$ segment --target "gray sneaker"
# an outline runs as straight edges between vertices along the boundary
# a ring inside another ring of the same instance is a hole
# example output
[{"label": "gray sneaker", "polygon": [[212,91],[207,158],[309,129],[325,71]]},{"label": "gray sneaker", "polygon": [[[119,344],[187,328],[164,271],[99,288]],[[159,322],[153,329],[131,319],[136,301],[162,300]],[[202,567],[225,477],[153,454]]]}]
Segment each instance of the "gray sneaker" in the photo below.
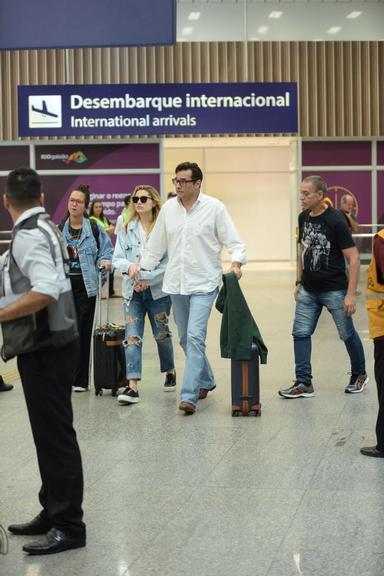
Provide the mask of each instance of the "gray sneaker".
[{"label": "gray sneaker", "polygon": [[356,375],[352,375],[350,381],[348,385],[345,389],[345,393],[350,393],[354,394],[363,392],[363,391],[369,380],[369,378],[365,372],[364,374],[358,375],[356,378]]},{"label": "gray sneaker", "polygon": [[312,384],[308,385],[296,381],[293,386],[289,388],[281,390],[278,392],[281,397],[293,399],[302,397],[309,398],[315,396],[314,390]]}]

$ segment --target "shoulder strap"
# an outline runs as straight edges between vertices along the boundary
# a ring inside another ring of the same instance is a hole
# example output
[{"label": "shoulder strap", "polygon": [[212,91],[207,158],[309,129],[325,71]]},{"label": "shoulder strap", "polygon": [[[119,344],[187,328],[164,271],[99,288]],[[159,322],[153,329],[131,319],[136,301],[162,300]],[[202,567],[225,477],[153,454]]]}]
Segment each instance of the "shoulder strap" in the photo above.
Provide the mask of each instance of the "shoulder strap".
[{"label": "shoulder strap", "polygon": [[92,219],[89,219],[90,225],[91,223],[92,232],[94,236],[97,245],[97,249],[99,252],[100,246],[100,240],[99,238],[100,234],[100,230],[98,225],[96,221]]}]

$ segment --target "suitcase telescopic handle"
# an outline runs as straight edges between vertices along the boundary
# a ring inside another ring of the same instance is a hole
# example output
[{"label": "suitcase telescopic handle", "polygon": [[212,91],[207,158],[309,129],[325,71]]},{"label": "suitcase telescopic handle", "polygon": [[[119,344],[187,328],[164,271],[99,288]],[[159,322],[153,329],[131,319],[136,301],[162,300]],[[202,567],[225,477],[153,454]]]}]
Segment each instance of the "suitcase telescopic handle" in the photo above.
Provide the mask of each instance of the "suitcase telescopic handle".
[{"label": "suitcase telescopic handle", "polygon": [[98,269],[99,274],[98,275],[99,284],[98,297],[98,323],[101,327],[102,321],[102,307],[101,303],[102,297],[102,287],[103,287],[102,283],[103,273],[107,273],[106,300],[106,323],[109,324],[109,289],[110,275],[110,271],[100,267]]}]

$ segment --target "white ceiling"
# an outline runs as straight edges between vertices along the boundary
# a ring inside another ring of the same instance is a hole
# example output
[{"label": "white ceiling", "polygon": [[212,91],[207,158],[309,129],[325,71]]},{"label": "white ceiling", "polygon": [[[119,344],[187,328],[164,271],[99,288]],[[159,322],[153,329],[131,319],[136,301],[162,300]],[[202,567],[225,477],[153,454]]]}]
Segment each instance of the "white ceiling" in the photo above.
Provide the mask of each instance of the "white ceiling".
[{"label": "white ceiling", "polygon": [[[177,0],[177,41],[242,41],[246,40],[273,41],[283,41],[302,40],[311,41],[342,40],[384,40],[384,0],[233,0]],[[197,19],[193,20],[191,14]]]}]

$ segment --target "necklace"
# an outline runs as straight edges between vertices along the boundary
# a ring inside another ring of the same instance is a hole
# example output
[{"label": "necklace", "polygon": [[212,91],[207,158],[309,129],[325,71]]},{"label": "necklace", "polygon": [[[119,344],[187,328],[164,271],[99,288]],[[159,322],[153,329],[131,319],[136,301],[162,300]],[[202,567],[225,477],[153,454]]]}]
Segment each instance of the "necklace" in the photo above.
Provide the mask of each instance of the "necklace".
[{"label": "necklace", "polygon": [[76,229],[72,228],[69,224],[69,230],[71,237],[72,240],[79,240],[81,236],[82,232],[82,226],[80,229]]},{"label": "necklace", "polygon": [[78,258],[78,243],[82,233],[82,226],[80,229],[76,229],[72,228],[69,224],[68,230],[71,236],[70,246],[68,247],[72,257],[71,259],[73,260],[77,260]]}]

